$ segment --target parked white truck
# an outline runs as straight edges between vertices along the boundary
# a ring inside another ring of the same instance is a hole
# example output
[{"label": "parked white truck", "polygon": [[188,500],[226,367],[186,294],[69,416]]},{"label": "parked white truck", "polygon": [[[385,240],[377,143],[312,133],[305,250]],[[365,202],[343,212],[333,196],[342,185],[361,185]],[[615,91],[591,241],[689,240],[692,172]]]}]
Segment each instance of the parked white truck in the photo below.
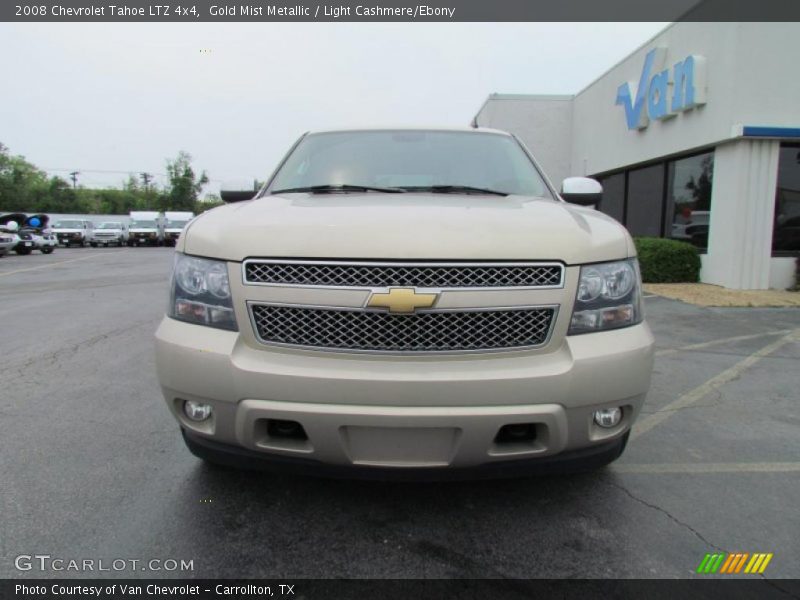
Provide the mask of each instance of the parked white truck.
[{"label": "parked white truck", "polygon": [[164,240],[166,245],[175,246],[180,235],[184,228],[188,223],[195,216],[193,212],[187,211],[165,211],[165,231]]},{"label": "parked white truck", "polygon": [[156,246],[164,245],[164,214],[158,211],[131,211],[130,214],[129,234],[127,244],[131,246],[147,245]]},{"label": "parked white truck", "polygon": [[127,243],[128,239],[128,225],[120,221],[110,221],[101,223],[94,228],[92,241],[90,243],[91,247],[106,246],[113,244],[120,246]]}]

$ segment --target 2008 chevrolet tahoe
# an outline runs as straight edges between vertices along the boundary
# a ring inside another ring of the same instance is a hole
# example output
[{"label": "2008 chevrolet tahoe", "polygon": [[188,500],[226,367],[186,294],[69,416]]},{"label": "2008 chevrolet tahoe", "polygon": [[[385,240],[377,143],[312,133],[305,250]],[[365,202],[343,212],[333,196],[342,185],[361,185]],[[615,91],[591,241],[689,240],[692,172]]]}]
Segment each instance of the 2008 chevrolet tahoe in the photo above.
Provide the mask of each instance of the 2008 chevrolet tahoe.
[{"label": "2008 chevrolet tahoe", "polygon": [[227,193],[228,204],[200,215],[184,231],[177,244],[168,313],[156,333],[158,377],[166,400],[192,453],[212,462],[238,465],[271,464],[298,470],[419,476],[456,473],[497,475],[602,466],[620,456],[649,387],[653,360],[653,336],[643,319],[640,276],[631,237],[620,224],[591,207],[600,199],[601,185],[587,178],[566,178],[559,195],[523,144],[511,134],[485,129],[395,129],[309,132],[297,142],[259,193]]}]

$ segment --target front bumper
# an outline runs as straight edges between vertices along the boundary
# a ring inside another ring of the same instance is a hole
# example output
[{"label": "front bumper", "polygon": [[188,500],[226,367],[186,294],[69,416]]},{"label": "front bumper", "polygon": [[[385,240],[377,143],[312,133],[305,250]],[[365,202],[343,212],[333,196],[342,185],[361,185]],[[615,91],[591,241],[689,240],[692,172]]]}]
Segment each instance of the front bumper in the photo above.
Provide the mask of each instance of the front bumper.
[{"label": "front bumper", "polygon": [[[512,352],[454,356],[420,357],[362,355],[252,347],[239,334],[185,323],[165,317],[156,334],[158,376],[167,404],[182,427],[195,439],[236,447],[267,457],[294,457],[341,467],[442,469],[472,467],[516,460],[540,459],[622,440],[639,412],[649,386],[653,360],[653,338],[646,324],[618,330],[563,338],[548,352]],[[269,433],[267,422],[274,419],[300,422],[307,435],[307,440],[277,438]],[[510,443],[495,440],[500,428],[512,424],[533,424],[536,439]],[[181,410],[183,400],[195,400],[213,405],[213,417],[199,424],[186,419]],[[593,414],[598,408],[623,406],[623,419],[617,427],[603,430],[593,423]]]},{"label": "front bumper", "polygon": [[57,233],[56,235],[58,243],[66,245],[72,243],[79,243],[85,241],[83,234],[77,233]]}]

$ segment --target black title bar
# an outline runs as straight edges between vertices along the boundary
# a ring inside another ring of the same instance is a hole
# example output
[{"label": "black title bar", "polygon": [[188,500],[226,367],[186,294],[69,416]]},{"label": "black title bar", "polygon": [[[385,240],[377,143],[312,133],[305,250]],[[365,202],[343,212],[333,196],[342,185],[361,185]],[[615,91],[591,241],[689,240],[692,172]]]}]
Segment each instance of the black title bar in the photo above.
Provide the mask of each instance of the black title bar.
[{"label": "black title bar", "polygon": [[340,0],[332,2],[302,0],[279,2],[255,0],[106,0],[4,0],[0,5],[0,21],[41,22],[334,22],[477,22],[620,21],[800,21],[800,2],[792,0],[662,0],[655,2],[639,0]]},{"label": "black title bar", "polygon": [[162,579],[115,580],[111,579],[34,579],[0,580],[0,597],[4,600],[123,600],[170,600],[177,599],[214,600],[366,600],[372,598],[383,600],[418,598],[473,600],[517,600],[537,598],[588,599],[594,598],[621,599],[675,600],[675,598],[714,599],[746,598],[756,600],[786,599],[800,595],[800,582],[796,580],[768,580],[760,578],[703,578],[699,576],[688,580],[516,580],[500,579],[434,580],[372,580],[246,579],[242,580]]}]

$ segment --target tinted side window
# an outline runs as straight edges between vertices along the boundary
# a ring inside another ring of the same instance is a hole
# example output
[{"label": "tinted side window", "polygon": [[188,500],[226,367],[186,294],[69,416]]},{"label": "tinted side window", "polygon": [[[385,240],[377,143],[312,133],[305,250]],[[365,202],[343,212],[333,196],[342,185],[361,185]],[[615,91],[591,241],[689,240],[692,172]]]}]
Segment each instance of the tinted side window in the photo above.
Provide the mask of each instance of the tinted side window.
[{"label": "tinted side window", "polygon": [[713,152],[674,161],[668,163],[667,191],[668,217],[671,221],[668,225],[666,235],[678,240],[690,242],[701,249],[707,248],[709,230],[713,176]]},{"label": "tinted side window", "polygon": [[792,145],[782,144],[780,152],[774,218],[773,240],[772,249],[777,252],[795,252],[800,251],[800,145]]},{"label": "tinted side window", "polygon": [[603,194],[599,209],[606,214],[623,223],[624,213],[625,189],[625,173],[618,173],[607,177],[602,180],[603,190]]},{"label": "tinted side window", "polygon": [[659,237],[662,233],[662,207],[663,199],[664,167],[663,163],[630,171],[628,177],[628,195],[626,225],[632,235],[637,236]]}]

